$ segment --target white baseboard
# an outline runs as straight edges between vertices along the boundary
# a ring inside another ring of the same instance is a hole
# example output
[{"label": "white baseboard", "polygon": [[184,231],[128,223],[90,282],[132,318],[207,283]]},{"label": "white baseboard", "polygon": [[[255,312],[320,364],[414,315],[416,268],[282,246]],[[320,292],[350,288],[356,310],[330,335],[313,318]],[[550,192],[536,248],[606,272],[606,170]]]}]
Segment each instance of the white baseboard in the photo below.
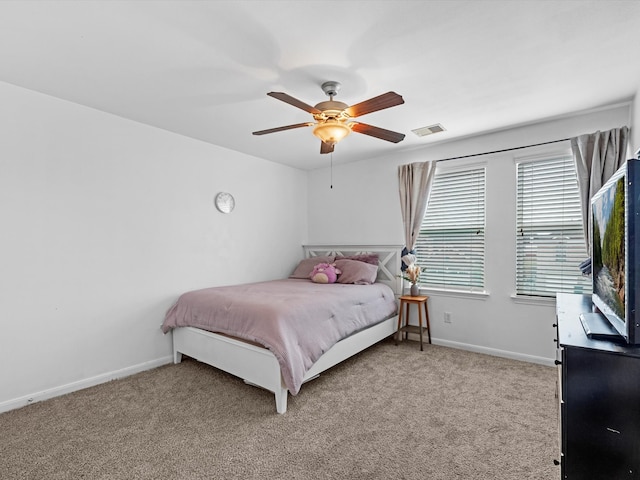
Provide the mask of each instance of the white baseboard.
[{"label": "white baseboard", "polygon": [[[50,389],[37,392],[21,397],[0,403],[0,413],[5,412],[69,393],[128,376],[174,362],[172,356],[168,356],[122,369],[81,380]],[[440,339],[432,338],[432,344],[501,357],[549,366],[555,366],[554,359],[546,358],[508,351]],[[409,340],[419,340],[419,336],[415,334],[409,334]]]},{"label": "white baseboard", "polygon": [[172,356],[167,356],[119,370],[84,379],[54,388],[37,392],[21,397],[2,402],[0,404],[0,413],[2,413],[29,405],[37,402],[42,401],[69,393],[87,388],[110,381],[122,378],[167,364],[174,362]]},{"label": "white baseboard", "polygon": [[[468,351],[506,358],[549,366],[555,366],[555,358],[548,358],[524,354],[516,352],[501,350],[470,344],[434,338],[432,336],[432,343],[436,345],[444,346]],[[409,334],[409,339],[419,341],[419,336],[416,334]],[[422,343],[426,342],[425,338]]]}]

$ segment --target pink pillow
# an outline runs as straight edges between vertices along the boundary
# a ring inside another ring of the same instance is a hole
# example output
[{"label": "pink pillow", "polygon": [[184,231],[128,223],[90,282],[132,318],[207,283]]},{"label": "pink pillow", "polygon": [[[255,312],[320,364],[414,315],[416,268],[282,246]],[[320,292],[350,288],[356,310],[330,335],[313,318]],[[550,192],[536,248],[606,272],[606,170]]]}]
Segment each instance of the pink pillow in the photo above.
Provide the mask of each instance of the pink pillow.
[{"label": "pink pillow", "polygon": [[378,266],[360,261],[348,259],[339,259],[334,262],[336,266],[342,273],[338,276],[337,283],[348,284],[354,284],[363,285],[375,283],[377,276]]},{"label": "pink pillow", "polygon": [[334,256],[319,256],[301,260],[294,271],[288,278],[309,279],[311,273],[316,265],[320,263],[333,263],[335,258]]},{"label": "pink pillow", "polygon": [[347,256],[336,256],[335,259],[340,260],[344,259],[355,260],[378,266],[379,262],[379,255],[375,253],[370,253],[368,254],[362,254]]}]

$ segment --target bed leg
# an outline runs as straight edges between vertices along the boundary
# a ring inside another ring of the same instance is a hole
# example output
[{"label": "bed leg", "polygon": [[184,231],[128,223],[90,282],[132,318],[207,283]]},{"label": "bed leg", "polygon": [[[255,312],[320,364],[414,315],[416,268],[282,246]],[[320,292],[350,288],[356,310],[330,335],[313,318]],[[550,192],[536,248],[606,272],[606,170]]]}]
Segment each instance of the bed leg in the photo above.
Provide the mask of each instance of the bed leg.
[{"label": "bed leg", "polygon": [[285,388],[276,389],[275,396],[277,413],[282,414],[286,412],[287,408],[288,390]]},{"label": "bed leg", "polygon": [[182,353],[177,351],[174,351],[173,356],[173,360],[174,364],[177,364],[181,362],[182,358]]}]

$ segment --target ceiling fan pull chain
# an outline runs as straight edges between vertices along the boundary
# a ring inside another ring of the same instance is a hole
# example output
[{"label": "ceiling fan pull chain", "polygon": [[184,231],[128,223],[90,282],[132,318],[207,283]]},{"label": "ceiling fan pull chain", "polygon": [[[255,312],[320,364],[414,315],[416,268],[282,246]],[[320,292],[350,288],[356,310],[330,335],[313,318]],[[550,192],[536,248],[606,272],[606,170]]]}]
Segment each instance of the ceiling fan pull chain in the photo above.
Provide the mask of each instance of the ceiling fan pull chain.
[{"label": "ceiling fan pull chain", "polygon": [[330,154],[330,188],[333,189],[333,150]]}]

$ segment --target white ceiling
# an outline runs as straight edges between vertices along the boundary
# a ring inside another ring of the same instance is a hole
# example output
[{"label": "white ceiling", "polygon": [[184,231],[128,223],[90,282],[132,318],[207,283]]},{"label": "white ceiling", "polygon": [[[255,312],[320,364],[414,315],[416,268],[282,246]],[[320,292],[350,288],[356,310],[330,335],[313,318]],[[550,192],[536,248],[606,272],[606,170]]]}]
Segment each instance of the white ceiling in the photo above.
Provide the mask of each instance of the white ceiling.
[{"label": "white ceiling", "polygon": [[[640,1],[400,1],[152,1],[24,1],[0,1],[0,80],[241,152],[304,169],[327,166],[330,156],[319,154],[320,144],[309,127],[253,137],[252,131],[310,121],[311,114],[265,95],[270,91],[283,91],[311,105],[327,99],[319,86],[328,79],[343,83],[336,99],[352,105],[391,90],[403,95],[405,104],[358,118],[363,122],[407,134],[398,145],[354,132],[334,148],[333,163],[344,163],[403,150],[629,100],[640,86]],[[447,131],[419,139],[410,130],[441,122]]]}]

